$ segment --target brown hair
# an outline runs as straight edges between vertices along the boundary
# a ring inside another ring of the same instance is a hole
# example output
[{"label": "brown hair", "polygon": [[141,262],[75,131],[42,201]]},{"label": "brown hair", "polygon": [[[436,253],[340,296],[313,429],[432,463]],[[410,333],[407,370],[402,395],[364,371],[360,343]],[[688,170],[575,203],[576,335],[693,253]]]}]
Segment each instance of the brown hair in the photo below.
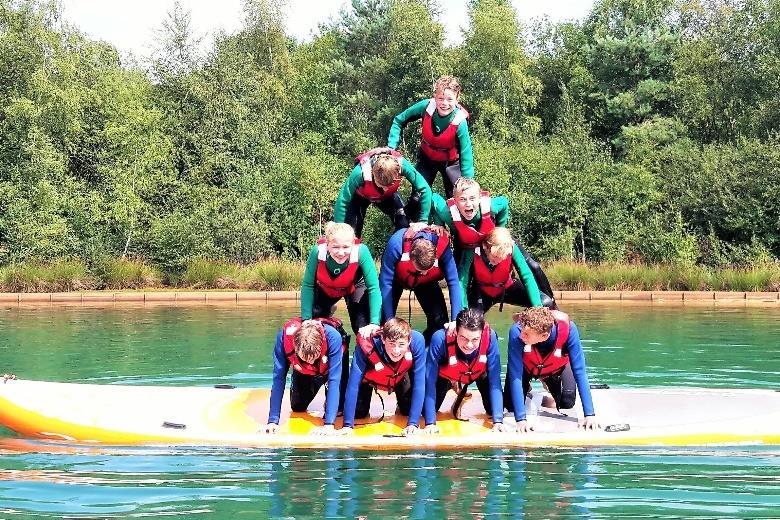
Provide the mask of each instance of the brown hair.
[{"label": "brown hair", "polygon": [[401,169],[401,165],[399,161],[391,155],[385,154],[380,154],[377,157],[372,166],[372,175],[376,184],[380,186],[390,186],[394,181],[400,177]]},{"label": "brown hair", "polygon": [[485,323],[484,312],[476,308],[467,308],[461,310],[456,317],[456,328],[459,329],[464,328],[471,331],[481,331],[484,327]]},{"label": "brown hair", "polygon": [[450,89],[455,93],[456,97],[459,97],[461,90],[461,86],[459,81],[456,77],[449,75],[445,75],[438,78],[434,84],[434,93],[442,92],[446,89]]},{"label": "brown hair", "polygon": [[301,327],[293,334],[293,342],[296,354],[300,359],[318,359],[322,354],[323,330],[319,323],[313,320],[307,320],[302,322]]},{"label": "brown hair", "polygon": [[456,182],[454,186],[453,193],[453,197],[456,198],[464,191],[475,186],[479,193],[481,190],[479,183],[473,179],[464,177],[460,177]]},{"label": "brown hair", "polygon": [[411,325],[406,321],[398,317],[387,320],[382,327],[382,335],[384,340],[389,341],[395,341],[399,339],[409,339],[411,335]]},{"label": "brown hair", "polygon": [[417,238],[413,243],[409,254],[410,258],[419,269],[424,270],[428,270],[432,268],[436,260],[436,248],[432,242],[425,238]]},{"label": "brown hair", "polygon": [[550,334],[554,321],[554,317],[551,310],[545,307],[532,307],[513,315],[513,319],[520,324],[523,328],[527,327],[541,334]]},{"label": "brown hair", "polygon": [[509,255],[513,252],[514,244],[509,230],[504,227],[496,227],[484,237],[483,246],[484,251],[502,259]]}]

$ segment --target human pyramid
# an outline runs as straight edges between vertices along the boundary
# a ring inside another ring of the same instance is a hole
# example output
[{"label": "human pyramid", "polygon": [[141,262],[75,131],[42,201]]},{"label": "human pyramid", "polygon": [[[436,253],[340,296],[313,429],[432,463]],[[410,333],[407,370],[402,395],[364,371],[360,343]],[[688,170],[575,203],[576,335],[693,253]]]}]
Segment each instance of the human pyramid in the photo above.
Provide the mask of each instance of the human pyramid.
[{"label": "human pyramid", "polygon": [[[532,379],[541,379],[559,410],[573,408],[578,390],[584,414],[583,428],[598,428],[588,382],[585,360],[576,324],[557,308],[549,282],[538,263],[514,241],[508,228],[509,204],[505,196],[490,196],[474,178],[473,155],[468,126],[468,112],[458,104],[461,87],[456,77],[442,76],[434,84],[434,97],[417,102],[394,118],[386,145],[360,154],[335,203],[334,218],[309,254],[302,284],[300,316],[288,320],[277,335],[273,358],[273,379],[266,433],[277,433],[287,373],[292,366],[290,405],[294,412],[305,412],[324,383],[326,387],[323,425],[312,430],[315,435],[350,434],[357,419],[368,416],[373,388],[396,394],[399,413],[409,418],[403,434],[438,433],[437,414],[449,389],[459,392],[451,411],[456,417],[469,385],[475,382],[495,432],[511,431],[503,422],[505,409],[514,414],[516,432],[523,433],[532,429],[526,419],[525,401]],[[395,229],[385,248],[378,274],[370,251],[360,240],[367,208],[374,204],[393,221]],[[509,330],[507,374],[502,387],[498,337],[485,320],[484,313],[498,302],[523,306]],[[426,317],[426,328],[421,334],[395,313],[404,289],[414,293]],[[405,124],[422,119],[422,135],[417,160],[414,166],[396,150]],[[349,367],[349,336],[340,320],[333,317],[335,306],[343,297],[357,345]],[[398,191],[403,177],[412,185],[412,193],[405,205]],[[441,172],[446,198],[431,192],[437,172]],[[444,278],[449,289],[450,315],[439,281]],[[336,417],[343,413],[342,428],[335,429]]]}]

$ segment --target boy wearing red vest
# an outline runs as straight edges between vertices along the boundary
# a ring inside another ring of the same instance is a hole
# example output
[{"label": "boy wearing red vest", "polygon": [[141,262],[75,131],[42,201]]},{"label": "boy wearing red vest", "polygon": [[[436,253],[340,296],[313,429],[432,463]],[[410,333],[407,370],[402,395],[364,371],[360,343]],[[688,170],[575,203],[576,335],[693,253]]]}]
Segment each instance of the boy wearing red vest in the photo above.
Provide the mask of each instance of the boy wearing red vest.
[{"label": "boy wearing red vest", "polygon": [[420,193],[421,208],[417,219],[426,223],[429,217],[431,201],[431,190],[425,178],[397,151],[389,148],[375,148],[359,155],[356,159],[356,165],[344,183],[334,206],[334,221],[347,223],[352,226],[357,237],[361,237],[366,213],[369,205],[374,204],[391,219],[396,230],[409,225],[409,220],[406,215],[403,202],[398,192],[403,177],[411,184],[414,192]]},{"label": "boy wearing red vest", "polygon": [[307,261],[301,288],[301,318],[306,319],[331,316],[336,305],[341,298],[345,300],[353,332],[363,334],[366,338],[378,329],[381,318],[381,297],[375,263],[368,248],[355,237],[353,229],[348,224],[331,222],[326,225],[325,234],[311,250]]},{"label": "boy wearing red vest", "polygon": [[503,422],[503,400],[501,386],[501,366],[497,336],[485,321],[483,312],[472,307],[458,312],[454,330],[441,329],[434,334],[430,344],[426,361],[426,387],[424,407],[425,433],[437,433],[436,416],[448,390],[458,383],[463,394],[470,383],[475,382],[480,393],[486,413],[493,418],[493,431],[506,431]]},{"label": "boy wearing red vest", "polygon": [[265,433],[277,433],[287,373],[293,367],[290,391],[290,404],[293,412],[305,412],[322,385],[326,385],[324,425],[315,429],[313,435],[329,435],[335,433],[334,425],[346,384],[347,371],[345,366],[349,359],[348,346],[349,336],[344,332],[340,321],[332,318],[324,318],[312,320],[294,318],[287,321],[277,336],[273,355],[274,363],[268,422]]},{"label": "boy wearing red vest", "polygon": [[430,227],[402,229],[395,232],[390,238],[383,254],[379,277],[380,292],[382,296],[382,311],[384,321],[396,316],[399,300],[404,289],[413,290],[427,319],[427,326],[423,334],[427,343],[433,334],[448,321],[447,306],[439,283],[440,279],[446,279],[450,296],[450,319],[453,320],[462,307],[462,293],[452,253],[449,247],[449,235],[444,228],[434,226]]},{"label": "boy wearing red vest", "polygon": [[[509,219],[509,203],[505,196],[490,196],[488,192],[482,191],[479,184],[473,179],[461,178],[456,184],[453,198],[446,201],[437,194],[433,196],[432,222],[447,226],[453,235],[455,256],[460,280],[465,295],[468,288],[468,281],[473,262],[474,251],[496,227],[506,227]],[[552,289],[538,262],[518,245],[517,246],[541,291],[552,297]]]},{"label": "boy wearing red vest", "polygon": [[508,411],[514,412],[518,433],[527,432],[529,428],[526,418],[525,397],[529,392],[531,379],[540,379],[551,393],[558,409],[569,409],[574,406],[578,388],[581,398],[584,417],[581,426],[586,429],[594,429],[598,427],[588,381],[585,359],[577,327],[564,313],[543,307],[533,307],[515,315],[516,322],[509,330],[507,377],[505,387],[504,403]]},{"label": "boy wearing red vest", "polygon": [[[507,303],[525,307],[542,306],[554,308],[555,304],[551,294],[541,291],[541,287],[547,287],[547,291],[552,292],[546,277],[541,270],[532,271],[521,248],[513,241],[509,229],[502,227],[495,227],[485,238],[481,245],[475,249],[470,276],[466,278],[467,300],[463,305],[472,305],[486,312],[496,303]],[[537,281],[535,277],[538,271],[543,278]]]},{"label": "boy wearing red vest", "polygon": [[408,322],[399,318],[394,318],[385,322],[381,329],[370,338],[366,339],[358,336],[358,346],[355,351],[344,401],[344,425],[345,433],[350,433],[354,425],[354,418],[364,418],[369,414],[372,387],[390,393],[395,391],[399,413],[409,418],[403,434],[409,435],[416,432],[422,410],[425,386],[425,341],[420,333],[412,330]]},{"label": "boy wearing red vest", "polygon": [[[424,99],[394,117],[388,138],[388,146],[393,149],[398,148],[403,128],[411,121],[422,119],[422,135],[416,168],[424,177],[428,184],[432,188],[437,172],[441,172],[446,195],[451,198],[454,184],[461,176],[473,179],[474,175],[472,146],[467,121],[469,114],[458,102],[461,90],[459,82],[454,76],[441,76],[434,85],[434,98]],[[406,212],[411,220],[424,220],[417,217],[421,200],[420,193],[415,190],[410,199]]]}]

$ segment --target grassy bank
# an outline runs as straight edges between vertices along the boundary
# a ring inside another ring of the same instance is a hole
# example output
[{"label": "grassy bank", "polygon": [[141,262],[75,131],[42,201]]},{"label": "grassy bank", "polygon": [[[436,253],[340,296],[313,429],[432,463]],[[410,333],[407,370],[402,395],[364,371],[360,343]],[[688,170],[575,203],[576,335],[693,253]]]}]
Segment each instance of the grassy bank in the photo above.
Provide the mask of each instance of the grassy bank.
[{"label": "grassy bank", "polygon": [[[271,259],[248,265],[241,265],[201,259],[191,262],[183,273],[164,273],[157,268],[138,260],[111,259],[90,267],[79,261],[68,260],[44,264],[22,264],[0,267],[0,292],[59,292],[88,290],[177,289],[200,289],[296,290],[300,288],[304,266],[302,262]],[[545,270],[555,290],[654,290],[780,291],[780,263],[744,268],[723,268],[715,269],[697,266],[602,264],[586,264],[570,262],[554,262],[545,265]]]}]

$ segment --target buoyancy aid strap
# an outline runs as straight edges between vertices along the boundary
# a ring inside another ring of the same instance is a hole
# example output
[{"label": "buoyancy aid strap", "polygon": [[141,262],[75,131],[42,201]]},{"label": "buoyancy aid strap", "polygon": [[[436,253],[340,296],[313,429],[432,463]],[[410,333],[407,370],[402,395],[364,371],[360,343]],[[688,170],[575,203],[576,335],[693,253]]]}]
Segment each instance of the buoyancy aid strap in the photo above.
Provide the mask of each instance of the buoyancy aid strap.
[{"label": "buoyancy aid strap", "polygon": [[455,114],[450,124],[454,126],[459,126],[460,123],[464,121],[468,117],[468,113],[463,109],[459,108],[458,112]]},{"label": "buoyancy aid strap", "polygon": [[436,109],[436,103],[435,98],[430,98],[425,110],[429,116],[432,116]]},{"label": "buoyancy aid strap", "polygon": [[317,251],[318,251],[317,255],[318,261],[325,261],[327,258],[327,243],[323,241],[323,242],[317,244]]},{"label": "buoyancy aid strap", "polygon": [[560,351],[566,343],[568,339],[570,330],[570,320],[567,314],[557,310],[552,311],[557,327],[557,335],[554,347],[557,351]]},{"label": "buoyancy aid strap", "polygon": [[462,221],[462,217],[457,207],[454,203],[454,199],[449,199],[453,201],[453,203],[451,204],[447,204],[449,205],[449,209],[453,222]]},{"label": "buoyancy aid strap", "polygon": [[488,191],[482,191],[480,201],[480,209],[482,216],[487,215],[492,213],[491,199]]},{"label": "buoyancy aid strap", "polygon": [[359,259],[360,244],[356,241],[352,248],[351,253],[350,251],[349,263],[357,263]]},{"label": "buoyancy aid strap", "polygon": [[360,165],[362,172],[362,177],[365,182],[373,182],[373,176],[372,169],[371,158],[366,158],[361,161]]}]

